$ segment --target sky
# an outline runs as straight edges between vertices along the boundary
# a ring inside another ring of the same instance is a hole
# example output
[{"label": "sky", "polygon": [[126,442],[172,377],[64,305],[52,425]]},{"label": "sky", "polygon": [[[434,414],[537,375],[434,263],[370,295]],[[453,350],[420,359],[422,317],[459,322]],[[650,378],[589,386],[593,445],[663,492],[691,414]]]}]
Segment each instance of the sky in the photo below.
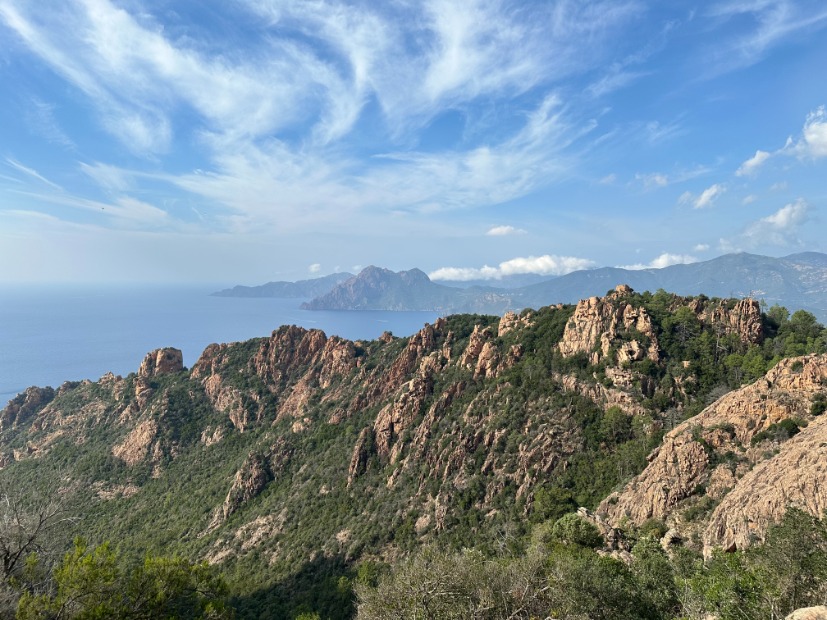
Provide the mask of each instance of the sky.
[{"label": "sky", "polygon": [[497,279],[517,272],[556,275],[596,266],[661,267],[741,251],[778,256],[804,251],[827,251],[827,4],[822,0],[540,0],[403,0],[338,2],[331,0],[0,0],[0,283],[132,283],[171,282],[252,284],[301,279],[377,265],[396,270],[419,267],[436,279]]}]

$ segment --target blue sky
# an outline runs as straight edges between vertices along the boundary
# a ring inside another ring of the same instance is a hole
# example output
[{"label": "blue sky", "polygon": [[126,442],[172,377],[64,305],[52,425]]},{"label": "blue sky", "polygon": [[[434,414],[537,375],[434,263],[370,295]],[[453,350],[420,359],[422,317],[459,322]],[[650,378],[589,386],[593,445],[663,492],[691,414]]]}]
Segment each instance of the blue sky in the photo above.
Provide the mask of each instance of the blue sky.
[{"label": "blue sky", "polygon": [[590,266],[657,266],[701,260],[734,250],[779,255],[806,250],[826,251],[827,154],[827,5],[823,0],[589,1],[406,0],[339,2],[323,0],[228,0],[224,2],[109,0],[0,1],[0,282],[218,282],[254,284],[277,279],[297,279],[374,264],[396,269],[420,267],[436,278],[496,278],[513,273],[559,274]]}]

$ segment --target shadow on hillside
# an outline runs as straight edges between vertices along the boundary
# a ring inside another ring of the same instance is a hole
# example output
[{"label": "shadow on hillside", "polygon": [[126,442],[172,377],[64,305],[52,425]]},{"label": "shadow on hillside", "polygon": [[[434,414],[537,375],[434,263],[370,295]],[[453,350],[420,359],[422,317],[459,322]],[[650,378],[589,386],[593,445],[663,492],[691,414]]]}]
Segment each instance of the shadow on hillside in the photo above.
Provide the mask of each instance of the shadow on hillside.
[{"label": "shadow on hillside", "polygon": [[319,557],[310,562],[306,563],[295,573],[273,585],[244,596],[232,598],[231,604],[237,611],[237,620],[282,619],[291,620],[303,613],[318,613],[322,619],[347,620],[355,615],[355,602],[349,581],[342,579],[351,576],[342,558],[338,557]]}]

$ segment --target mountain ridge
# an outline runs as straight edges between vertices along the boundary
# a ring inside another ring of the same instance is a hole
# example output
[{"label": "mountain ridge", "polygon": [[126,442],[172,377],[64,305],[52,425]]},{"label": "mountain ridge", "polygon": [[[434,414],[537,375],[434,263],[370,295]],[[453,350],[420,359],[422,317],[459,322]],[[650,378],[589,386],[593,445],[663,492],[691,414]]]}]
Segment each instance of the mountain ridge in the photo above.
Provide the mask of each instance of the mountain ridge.
[{"label": "mountain ridge", "polygon": [[500,314],[506,311],[558,303],[575,303],[580,299],[603,294],[622,282],[639,291],[664,289],[682,295],[705,295],[717,297],[755,297],[770,305],[783,303],[792,310],[804,309],[814,313],[821,321],[827,321],[827,255],[809,252],[777,258],[745,253],[728,254],[707,261],[638,270],[610,267],[576,271],[531,285],[505,289],[494,286],[457,288],[430,281],[419,269],[415,282],[410,281],[406,271],[396,273],[372,267],[335,286],[328,292],[306,303],[301,307],[311,310],[418,310],[444,312],[476,312]]},{"label": "mountain ridge", "polygon": [[353,276],[353,274],[346,272],[338,272],[326,276],[293,282],[289,281],[275,281],[255,286],[249,286],[237,285],[231,288],[221,290],[211,293],[211,296],[222,297],[261,297],[284,298],[304,298],[316,297],[323,294],[339,283]]}]

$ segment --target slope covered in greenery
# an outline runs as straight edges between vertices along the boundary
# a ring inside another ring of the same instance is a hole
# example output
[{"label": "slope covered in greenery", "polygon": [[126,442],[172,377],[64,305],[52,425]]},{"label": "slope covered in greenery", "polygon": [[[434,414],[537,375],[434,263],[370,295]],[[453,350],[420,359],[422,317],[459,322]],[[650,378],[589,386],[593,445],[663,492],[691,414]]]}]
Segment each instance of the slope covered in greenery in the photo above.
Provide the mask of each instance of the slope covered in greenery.
[{"label": "slope covered in greenery", "polygon": [[[665,429],[702,408],[712,397],[760,376],[781,357],[825,350],[825,330],[808,314],[775,308],[762,317],[735,300],[678,297],[664,293],[614,292],[597,302],[597,323],[576,322],[584,308],[561,305],[504,317],[457,315],[441,319],[413,336],[354,343],[293,327],[282,327],[269,338],[209,347],[191,370],[145,362],[138,373],[49,390],[30,390],[13,401],[0,416],[1,481],[35,507],[38,497],[60,497],[74,520],[53,545],[66,548],[76,533],[95,545],[108,541],[125,557],[172,554],[213,564],[227,582],[238,617],[291,617],[313,611],[325,618],[349,618],[354,612],[353,581],[372,582],[378,567],[394,564],[423,546],[434,545],[447,551],[474,548],[485,557],[523,552],[533,525],[553,521],[580,506],[595,507],[613,488],[642,470]],[[612,335],[589,345],[581,336],[604,326],[610,319]],[[624,323],[626,317],[644,315],[648,322]]]}]

